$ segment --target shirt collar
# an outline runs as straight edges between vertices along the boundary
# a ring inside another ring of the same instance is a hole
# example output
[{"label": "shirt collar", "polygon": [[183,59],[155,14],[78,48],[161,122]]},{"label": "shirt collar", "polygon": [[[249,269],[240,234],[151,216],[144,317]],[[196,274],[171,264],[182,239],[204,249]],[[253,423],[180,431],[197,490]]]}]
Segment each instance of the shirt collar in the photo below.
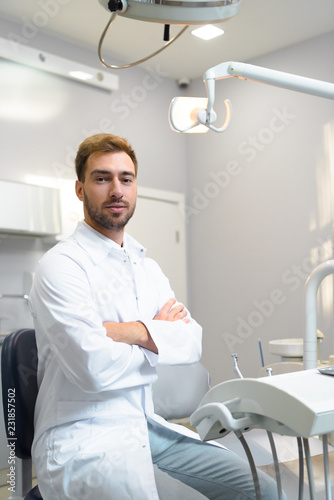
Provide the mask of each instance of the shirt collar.
[{"label": "shirt collar", "polygon": [[111,252],[127,252],[133,260],[137,261],[145,257],[146,249],[141,245],[132,237],[126,233],[124,235],[123,246],[121,246],[109,238],[94,229],[84,221],[80,221],[78,224],[73,236],[80,246],[88,252],[91,258],[96,264],[100,262]]}]

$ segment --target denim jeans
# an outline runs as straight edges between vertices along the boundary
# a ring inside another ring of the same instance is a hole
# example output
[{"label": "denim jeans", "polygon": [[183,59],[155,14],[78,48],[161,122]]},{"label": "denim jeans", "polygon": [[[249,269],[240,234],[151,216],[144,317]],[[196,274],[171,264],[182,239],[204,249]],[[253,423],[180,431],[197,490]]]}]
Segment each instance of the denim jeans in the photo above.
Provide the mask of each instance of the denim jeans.
[{"label": "denim jeans", "polygon": [[[149,422],[148,427],[152,457],[155,468],[160,468],[156,478],[159,496],[161,500],[173,498],[173,500],[194,500],[206,498],[212,500],[256,500],[256,494],[253,479],[248,461],[241,458],[232,451],[179,434],[170,429],[158,426]],[[278,498],[276,482],[262,471],[258,471],[262,500],[274,500]],[[177,488],[169,478],[179,481],[189,487],[184,490],[180,489],[180,493],[176,495]],[[283,499],[286,500],[285,493]],[[197,496],[198,491],[201,495]]]}]

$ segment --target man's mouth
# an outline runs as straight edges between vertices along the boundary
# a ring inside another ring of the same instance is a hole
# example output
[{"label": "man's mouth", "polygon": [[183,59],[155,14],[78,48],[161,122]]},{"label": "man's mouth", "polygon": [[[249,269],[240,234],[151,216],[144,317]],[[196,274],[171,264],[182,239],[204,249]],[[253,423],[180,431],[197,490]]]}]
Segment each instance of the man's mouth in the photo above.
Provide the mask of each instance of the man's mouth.
[{"label": "man's mouth", "polygon": [[109,211],[113,213],[118,213],[122,212],[127,208],[125,204],[123,203],[113,203],[105,205],[105,208]]}]

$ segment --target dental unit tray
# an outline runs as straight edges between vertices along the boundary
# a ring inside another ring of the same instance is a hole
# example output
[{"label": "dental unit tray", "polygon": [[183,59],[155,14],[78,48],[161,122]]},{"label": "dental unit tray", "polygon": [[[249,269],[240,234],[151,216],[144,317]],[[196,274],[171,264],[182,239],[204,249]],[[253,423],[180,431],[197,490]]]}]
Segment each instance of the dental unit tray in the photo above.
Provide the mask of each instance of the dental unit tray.
[{"label": "dental unit tray", "polygon": [[[315,499],[315,487],[308,441],[309,437],[322,435],[326,494],[327,499],[332,500],[328,461],[327,434],[334,432],[334,377],[325,377],[316,369],[307,370],[255,379],[251,378],[234,379],[221,383],[214,387],[205,395],[196,411],[190,416],[190,424],[196,428],[202,441],[207,441],[221,438],[230,432],[234,432],[240,440],[244,448],[251,467],[255,486],[257,500],[261,497],[255,465],[242,433],[255,428],[265,429],[271,442],[273,433],[297,437],[299,456],[299,498],[302,499],[303,479],[303,444],[304,448],[309,480],[310,496],[311,500]],[[282,488],[278,468],[278,462],[274,443],[272,447],[279,495],[278,499],[282,499]]]},{"label": "dental unit tray", "polygon": [[237,379],[224,382],[214,387],[205,395],[198,408],[191,416],[190,423],[196,427],[202,440],[207,440],[220,438],[229,432],[237,430],[246,431],[254,427],[265,429],[283,435],[309,437],[334,431],[334,380],[330,377],[323,377],[316,369],[255,379],[249,378]]}]

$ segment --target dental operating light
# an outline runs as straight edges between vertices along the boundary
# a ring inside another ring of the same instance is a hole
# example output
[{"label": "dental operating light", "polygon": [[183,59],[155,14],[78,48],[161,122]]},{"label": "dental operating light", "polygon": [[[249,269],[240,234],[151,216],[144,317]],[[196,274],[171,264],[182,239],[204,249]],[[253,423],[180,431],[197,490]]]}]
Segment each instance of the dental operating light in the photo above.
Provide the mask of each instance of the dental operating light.
[{"label": "dental operating light", "polygon": [[234,77],[266,84],[330,99],[334,99],[334,84],[318,80],[247,64],[238,62],[224,62],[206,71],[203,77],[206,86],[207,94],[207,105],[205,109],[199,104],[204,100],[201,98],[196,105],[196,97],[193,107],[189,109],[189,106],[184,97],[177,97],[172,100],[169,110],[169,119],[171,127],[174,131],[183,132],[203,132],[205,127],[216,132],[223,132],[229,127],[231,116],[231,105],[229,100],[225,100],[226,112],[226,118],[224,124],[219,128],[213,125],[216,120],[217,116],[213,108],[215,100],[215,81],[222,79]]},{"label": "dental operating light", "polygon": [[[99,0],[99,3],[107,10],[112,13],[109,21],[101,36],[98,47],[98,53],[101,63],[106,67],[113,69],[118,69],[127,68],[142,63],[156,55],[166,48],[180,36],[185,32],[189,25],[202,25],[226,21],[237,15],[241,0]],[[164,24],[165,26],[165,34],[164,39],[166,42],[162,47],[148,56],[131,63],[119,66],[108,64],[102,56],[102,46],[106,35],[117,14],[127,18]],[[177,35],[169,40],[169,24],[184,25]]]},{"label": "dental operating light", "polygon": [[[213,129],[219,132],[226,130],[229,125],[232,111],[230,102],[227,98],[224,102],[226,109],[226,118],[224,123],[220,129],[216,129],[212,124],[217,118],[216,112],[212,109],[209,117],[208,118],[206,109],[209,107],[208,98],[184,97],[177,97],[172,100],[169,111],[169,119],[171,128],[175,131],[189,133],[205,133],[209,131],[209,128]],[[208,125],[210,122],[210,128]]]}]

